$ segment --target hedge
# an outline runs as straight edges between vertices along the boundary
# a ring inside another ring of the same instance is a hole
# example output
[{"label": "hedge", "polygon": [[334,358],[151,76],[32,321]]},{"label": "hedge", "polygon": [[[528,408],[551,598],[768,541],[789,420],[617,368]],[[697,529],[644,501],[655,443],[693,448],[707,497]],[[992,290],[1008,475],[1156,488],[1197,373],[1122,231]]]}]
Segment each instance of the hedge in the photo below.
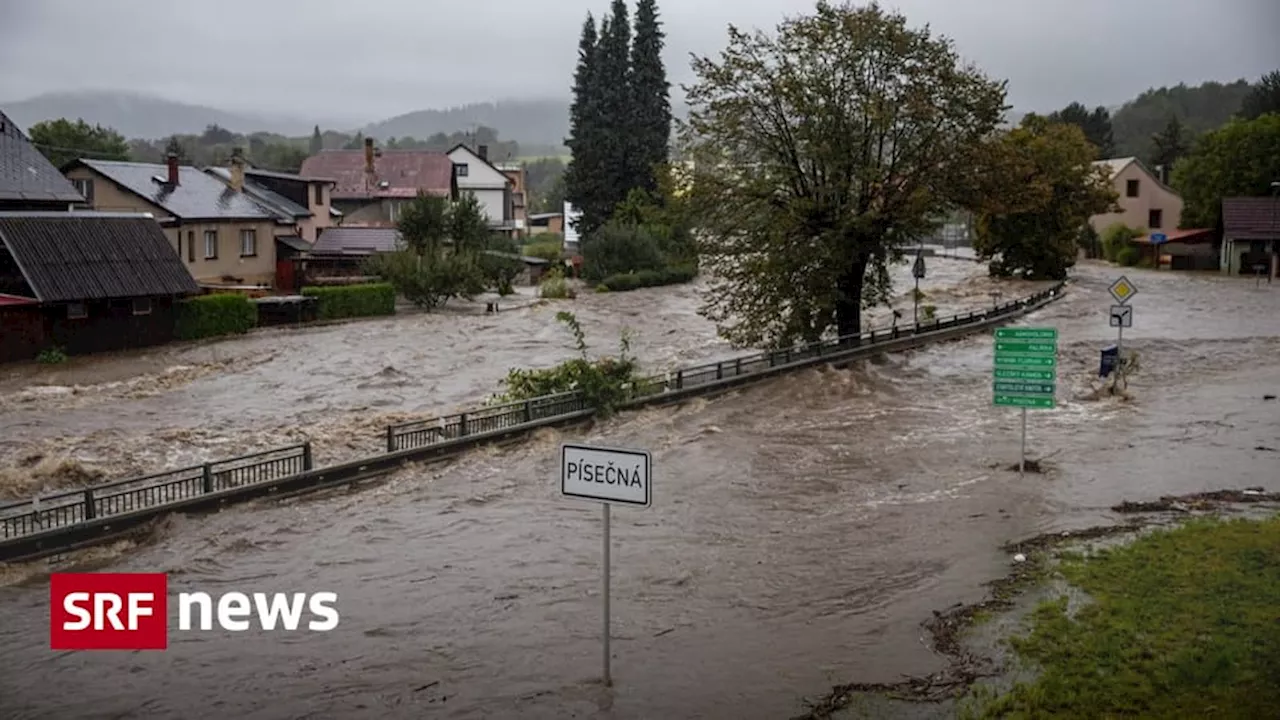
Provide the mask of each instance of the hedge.
[{"label": "hedge", "polygon": [[693,267],[685,266],[678,266],[659,270],[644,270],[632,273],[611,275],[602,280],[600,284],[610,291],[628,291],[646,287],[651,287],[690,282],[697,274]]},{"label": "hedge", "polygon": [[245,332],[257,326],[257,309],[247,296],[227,293],[205,295],[183,300],[178,303],[175,321],[175,335],[178,339],[189,340]]},{"label": "hedge", "polygon": [[390,315],[395,313],[396,292],[393,286],[386,282],[343,286],[315,287],[303,287],[301,295],[317,298],[317,317],[323,320],[369,316]]}]

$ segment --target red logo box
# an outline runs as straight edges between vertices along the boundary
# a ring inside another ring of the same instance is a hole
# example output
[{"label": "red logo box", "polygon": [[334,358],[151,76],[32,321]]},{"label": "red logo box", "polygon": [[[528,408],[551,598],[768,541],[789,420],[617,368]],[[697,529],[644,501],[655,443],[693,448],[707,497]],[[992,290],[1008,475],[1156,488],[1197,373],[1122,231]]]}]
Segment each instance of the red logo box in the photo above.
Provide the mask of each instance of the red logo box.
[{"label": "red logo box", "polygon": [[163,650],[167,648],[167,575],[162,573],[63,573],[51,575],[50,592],[50,642],[52,650]]}]

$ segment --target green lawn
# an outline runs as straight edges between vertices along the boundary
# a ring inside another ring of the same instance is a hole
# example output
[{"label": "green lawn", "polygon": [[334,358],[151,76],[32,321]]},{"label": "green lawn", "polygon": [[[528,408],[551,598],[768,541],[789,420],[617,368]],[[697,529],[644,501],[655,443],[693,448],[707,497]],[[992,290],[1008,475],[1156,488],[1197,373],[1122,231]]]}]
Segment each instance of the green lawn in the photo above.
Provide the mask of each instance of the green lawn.
[{"label": "green lawn", "polygon": [[1059,569],[1067,581],[1090,596],[1070,617],[1066,599],[1044,603],[1034,612],[1029,634],[1011,640],[1012,649],[1036,671],[1034,682],[1019,684],[1004,696],[971,698],[961,715],[982,718],[1280,718],[1280,517],[1262,521],[1200,520],[1142,537],[1131,544],[1086,556],[1065,556]]}]

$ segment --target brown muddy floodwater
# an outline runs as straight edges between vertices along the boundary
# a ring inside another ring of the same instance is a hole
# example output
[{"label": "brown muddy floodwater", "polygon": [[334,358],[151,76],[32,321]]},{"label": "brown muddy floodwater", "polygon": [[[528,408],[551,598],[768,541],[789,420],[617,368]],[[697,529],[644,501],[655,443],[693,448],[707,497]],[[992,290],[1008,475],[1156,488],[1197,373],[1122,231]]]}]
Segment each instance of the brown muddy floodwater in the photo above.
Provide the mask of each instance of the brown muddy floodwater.
[{"label": "brown muddy floodwater", "polygon": [[[1048,474],[1023,477],[999,468],[1018,461],[1018,411],[990,407],[991,339],[977,337],[838,370],[815,370],[782,378],[717,399],[621,416],[592,429],[548,433],[513,449],[479,451],[450,463],[408,469],[370,488],[233,507],[217,515],[174,519],[143,547],[100,554],[96,570],[170,572],[170,591],[336,591],[342,624],[330,634],[175,633],[165,653],[52,653],[48,648],[48,588],[43,566],[12,568],[0,595],[0,694],[7,717],[324,718],[788,718],[835,683],[889,681],[942,668],[920,626],[933,610],[981,598],[983,583],[1005,573],[1009,562],[997,548],[1006,540],[1113,520],[1107,508],[1118,501],[1221,487],[1280,486],[1280,402],[1262,399],[1280,392],[1280,290],[1230,278],[1128,270],[1139,291],[1126,344],[1141,353],[1129,400],[1091,400],[1100,347],[1115,337],[1105,318],[1114,270],[1085,264],[1065,299],[1022,322],[1060,328],[1059,409],[1030,413],[1030,455],[1047,458]],[[557,445],[568,439],[652,450],[656,476],[653,508],[614,511],[614,689],[599,686],[599,508],[557,497]]]},{"label": "brown muddy floodwater", "polygon": [[[734,355],[698,313],[702,284],[608,294],[585,292],[575,301],[557,301],[491,315],[475,312],[475,305],[422,314],[301,329],[267,329],[236,339],[100,357],[77,358],[64,366],[0,368],[0,497],[24,497],[100,477],[129,477],[311,440],[318,462],[325,463],[381,452],[386,424],[451,413],[484,401],[512,367],[549,367],[575,354],[573,336],[554,316],[562,309],[577,314],[593,354],[616,354],[623,328],[633,331],[632,352],[653,372]],[[955,260],[937,260],[923,286],[941,314],[982,305],[990,285],[977,265]],[[896,267],[905,318],[911,317],[909,265]]]}]

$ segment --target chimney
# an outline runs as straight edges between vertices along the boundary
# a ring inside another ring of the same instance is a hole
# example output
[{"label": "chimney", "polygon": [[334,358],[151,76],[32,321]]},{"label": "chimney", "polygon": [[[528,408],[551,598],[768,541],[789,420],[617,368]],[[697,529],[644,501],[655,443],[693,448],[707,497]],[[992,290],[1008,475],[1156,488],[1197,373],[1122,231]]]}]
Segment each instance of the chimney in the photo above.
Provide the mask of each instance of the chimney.
[{"label": "chimney", "polygon": [[245,164],[242,155],[242,149],[238,147],[233,149],[230,161],[230,186],[233,191],[239,192],[243,190],[245,173]]},{"label": "chimney", "polygon": [[168,153],[167,158],[168,184],[176,187],[179,183],[179,171],[178,156],[174,153]]},{"label": "chimney", "polygon": [[478,145],[478,155],[480,159],[487,161],[488,159],[488,145]]}]

